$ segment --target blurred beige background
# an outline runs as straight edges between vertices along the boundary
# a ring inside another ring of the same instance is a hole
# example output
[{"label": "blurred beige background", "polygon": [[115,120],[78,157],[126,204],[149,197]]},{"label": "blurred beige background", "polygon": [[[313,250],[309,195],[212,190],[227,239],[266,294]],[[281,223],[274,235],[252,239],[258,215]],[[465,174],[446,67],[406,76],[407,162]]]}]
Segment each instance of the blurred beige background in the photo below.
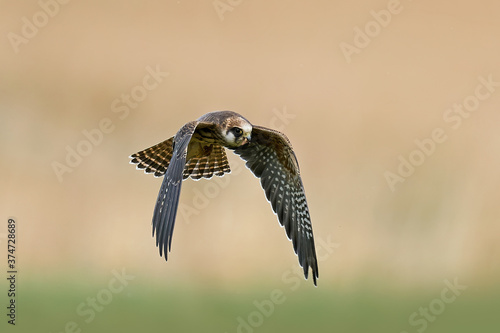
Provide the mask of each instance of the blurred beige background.
[{"label": "blurred beige background", "polygon": [[[185,123],[213,110],[236,110],[255,124],[278,127],[288,135],[298,155],[318,245],[331,242],[330,252],[321,249],[319,286],[347,290],[371,281],[407,289],[441,285],[444,278],[456,278],[470,286],[489,288],[500,276],[499,172],[500,168],[500,84],[481,85],[480,77],[500,82],[499,2],[439,1],[401,1],[388,20],[388,1],[234,1],[216,9],[214,1],[74,1],[51,8],[53,16],[39,14],[43,9],[37,1],[1,2],[0,119],[2,186],[0,205],[4,222],[11,215],[18,220],[19,264],[26,280],[55,276],[109,276],[111,269],[126,267],[144,282],[210,283],[223,289],[255,281],[282,284],[282,275],[298,262],[257,181],[238,158],[229,152],[233,168],[242,171],[225,179],[184,183],[181,202],[188,213],[178,214],[169,263],[160,258],[151,233],[151,218],[161,180],[134,169],[127,156],[172,136]],[[385,176],[388,171],[397,174],[401,159],[420,158],[415,141],[430,139],[434,129],[441,128],[446,138],[408,177],[390,187]],[[53,164],[67,165],[68,148],[87,152],[80,163],[58,178]],[[86,146],[84,132],[98,128],[103,120],[111,129],[94,145]],[[164,73],[153,89],[143,89],[143,80],[154,70]],[[472,105],[462,115],[447,110],[466,101]],[[132,93],[137,97],[128,107],[121,98]],[[200,205],[199,193],[216,193]],[[41,26],[30,31],[22,17]],[[368,29],[370,35],[356,37],[358,29]],[[346,56],[347,43],[358,50]],[[473,99],[478,90],[482,99]]]}]

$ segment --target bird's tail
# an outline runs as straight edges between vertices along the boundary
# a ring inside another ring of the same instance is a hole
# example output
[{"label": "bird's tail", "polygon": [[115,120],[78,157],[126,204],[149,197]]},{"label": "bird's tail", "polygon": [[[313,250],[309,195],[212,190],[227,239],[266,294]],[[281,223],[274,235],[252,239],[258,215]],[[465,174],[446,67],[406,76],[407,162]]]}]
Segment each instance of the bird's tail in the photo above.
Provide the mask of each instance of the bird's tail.
[{"label": "bird's tail", "polygon": [[131,155],[130,158],[133,159],[129,162],[137,165],[137,169],[144,169],[145,173],[154,173],[154,177],[159,177],[164,175],[170,163],[171,158],[173,153],[173,142],[174,138],[172,137],[160,143]]}]

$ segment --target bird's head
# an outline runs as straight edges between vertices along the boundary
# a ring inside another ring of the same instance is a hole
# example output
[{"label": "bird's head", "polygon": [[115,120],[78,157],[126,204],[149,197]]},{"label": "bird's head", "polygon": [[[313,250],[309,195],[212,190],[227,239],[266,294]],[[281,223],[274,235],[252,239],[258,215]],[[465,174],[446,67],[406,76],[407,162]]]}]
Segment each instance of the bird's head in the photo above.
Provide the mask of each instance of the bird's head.
[{"label": "bird's head", "polygon": [[224,146],[230,149],[234,149],[247,143],[251,140],[252,124],[246,119],[238,113],[231,111],[214,111],[206,114],[199,118],[198,121],[208,123],[217,124],[217,128],[224,142]]},{"label": "bird's head", "polygon": [[236,148],[243,145],[247,143],[251,140],[252,125],[244,118],[240,116],[237,116],[228,118],[223,127],[222,133],[225,141],[228,148]]}]

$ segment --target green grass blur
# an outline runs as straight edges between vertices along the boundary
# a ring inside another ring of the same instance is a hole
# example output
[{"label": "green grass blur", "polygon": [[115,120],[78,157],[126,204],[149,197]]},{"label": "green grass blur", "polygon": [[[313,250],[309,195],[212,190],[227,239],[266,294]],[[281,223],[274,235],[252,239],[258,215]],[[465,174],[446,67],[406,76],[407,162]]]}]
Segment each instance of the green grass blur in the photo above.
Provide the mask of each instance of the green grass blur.
[{"label": "green grass blur", "polygon": [[[142,281],[133,281],[98,311],[94,312],[95,316],[90,320],[90,315],[78,315],[76,309],[91,298],[96,296],[107,284],[107,280],[88,283],[84,280],[72,281],[64,280],[42,283],[32,280],[22,282],[22,292],[18,299],[18,314],[15,332],[65,332],[66,325],[70,324],[68,332],[126,332],[166,331],[171,332],[301,332],[307,331],[320,332],[422,332],[472,332],[493,333],[498,326],[497,318],[500,305],[500,290],[466,290],[438,314],[433,321],[427,321],[427,326],[409,323],[409,316],[423,307],[429,307],[433,300],[440,297],[441,287],[421,292],[398,291],[388,286],[367,289],[361,286],[352,292],[342,292],[321,286],[312,290],[300,287],[296,291],[286,287],[254,286],[233,290],[226,288],[211,288],[206,286],[178,285],[174,287],[147,284]],[[269,307],[270,294],[273,290],[283,294],[279,297],[280,303]],[[258,310],[255,301],[261,306],[266,310]]]}]

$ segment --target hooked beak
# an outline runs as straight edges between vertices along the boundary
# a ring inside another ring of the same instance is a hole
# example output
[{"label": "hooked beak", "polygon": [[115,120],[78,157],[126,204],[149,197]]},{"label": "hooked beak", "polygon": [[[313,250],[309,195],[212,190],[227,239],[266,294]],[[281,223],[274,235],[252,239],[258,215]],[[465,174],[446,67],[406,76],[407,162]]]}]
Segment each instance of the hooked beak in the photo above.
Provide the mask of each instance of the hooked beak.
[{"label": "hooked beak", "polygon": [[243,145],[248,143],[251,142],[251,135],[250,133],[244,137],[242,144]]}]

